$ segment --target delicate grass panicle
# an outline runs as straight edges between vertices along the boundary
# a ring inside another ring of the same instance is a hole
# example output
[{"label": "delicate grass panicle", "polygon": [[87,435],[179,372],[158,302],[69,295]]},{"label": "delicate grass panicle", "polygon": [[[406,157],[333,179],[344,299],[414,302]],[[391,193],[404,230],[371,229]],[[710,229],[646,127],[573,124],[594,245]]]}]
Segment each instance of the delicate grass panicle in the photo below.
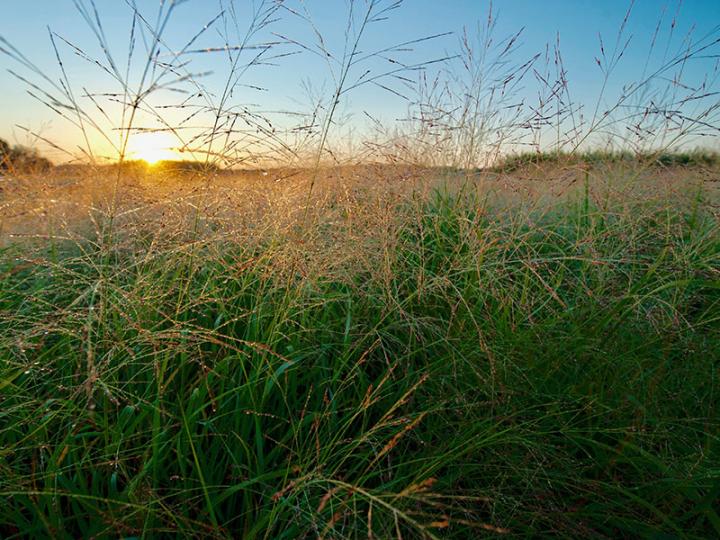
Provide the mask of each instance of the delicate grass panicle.
[{"label": "delicate grass panicle", "polygon": [[[605,79],[594,115],[572,101],[558,39],[542,53],[517,61],[520,34],[494,41],[495,12],[474,32],[461,33],[460,51],[422,61],[412,51],[448,36],[424,36],[405,44],[362,44],[369,26],[388,23],[401,2],[350,2],[345,44],[328,43],[301,2],[254,2],[250,21],[241,20],[239,3],[222,0],[219,15],[180,48],[165,42],[164,31],[186,2],[163,2],[156,21],[128,0],[131,28],[127,55],[117,55],[106,41],[102,14],[93,1],[75,0],[75,6],[99,42],[99,56],[51,31],[61,78],[51,77],[3,39],[0,48],[28,71],[15,73],[43,101],[88,136],[83,158],[40,175],[16,170],[0,192],[0,532],[2,538],[474,538],[487,536],[589,538],[708,538],[720,535],[720,442],[718,373],[720,354],[720,235],[717,157],[712,149],[678,152],[718,128],[717,81],[712,65],[720,34],[684,37],[675,54],[672,34],[656,66],[661,29],[653,36],[645,73],[606,109],[612,73],[627,46],[627,15],[613,49],[603,44],[597,61]],[[324,58],[336,86],[304,111],[279,119],[236,104],[235,91],[256,66],[299,52]],[[360,145],[338,138],[344,100],[360,84],[372,84],[408,98],[409,117],[395,129],[377,123]],[[195,161],[150,166],[128,158],[129,140],[156,120]],[[65,48],[102,69],[114,86],[96,94],[76,85],[61,60]],[[209,90],[188,57],[225,53],[229,67],[223,88]],[[703,87],[681,86],[684,63],[707,58],[711,65]],[[274,28],[286,16],[306,23],[315,41],[301,41]],[[104,137],[117,154],[105,164],[89,142]],[[541,103],[525,105],[513,99],[533,80]],[[213,49],[203,42],[209,29],[220,33],[222,43]],[[165,102],[168,87],[187,92],[181,102]]]}]

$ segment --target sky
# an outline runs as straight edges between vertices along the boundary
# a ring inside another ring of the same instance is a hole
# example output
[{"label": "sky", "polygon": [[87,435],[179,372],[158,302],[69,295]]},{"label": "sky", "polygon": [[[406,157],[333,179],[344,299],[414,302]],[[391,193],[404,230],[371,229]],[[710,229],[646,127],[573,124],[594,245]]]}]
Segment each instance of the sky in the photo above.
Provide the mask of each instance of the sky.
[{"label": "sky", "polygon": [[[317,43],[315,28],[323,37],[325,46],[332,51],[342,51],[350,2],[345,0],[287,0],[285,8],[276,13],[278,20],[252,37],[250,43],[281,42],[274,52],[293,54],[247,70],[232,97],[232,104],[257,111],[310,111],[314,96],[325,95],[333,88],[333,74],[325,59],[309,50]],[[600,35],[608,52],[631,2],[624,0],[497,0],[493,5],[496,21],[493,34],[499,40],[524,29],[513,53],[519,62],[555,42],[558,36],[574,100],[592,108],[604,80],[595,59],[600,55]],[[376,74],[392,68],[394,59],[410,64],[454,56],[464,29],[472,33],[487,21],[490,3],[484,0],[407,0],[398,8],[387,13],[388,19],[369,25],[360,47],[364,51],[380,50],[394,44],[442,33],[449,34],[413,45],[408,50],[371,58],[350,76],[358,77],[367,69]],[[61,73],[47,28],[82,48],[92,58],[103,58],[103,52],[74,2],[90,7],[90,0],[3,0],[4,13],[0,25],[0,35],[25,55],[52,81],[60,81]],[[681,45],[683,37],[691,30],[696,38],[718,31],[720,20],[720,0],[686,0],[681,3],[663,0],[635,0],[625,35],[632,36],[631,44],[615,70],[604,95],[618,94],[623,84],[636,80],[643,70],[658,20],[663,17],[659,42],[671,42],[671,52]],[[62,153],[28,137],[21,125],[70,150],[85,144],[80,131],[28,94],[28,86],[7,72],[8,68],[36,83],[39,78],[0,53],[0,136],[16,144],[38,144],[49,157],[60,160]],[[367,114],[388,126],[407,113],[406,100],[375,85],[365,84],[344,95],[338,111],[349,119],[348,126],[360,125]],[[228,0],[185,0],[175,8],[162,36],[170,49],[178,50],[232,1]],[[132,11],[124,0],[95,0],[112,55],[124,67],[132,23]],[[115,92],[118,86],[97,66],[76,56],[68,45],[56,40],[71,85],[77,94]],[[188,72],[203,73],[202,84],[220,98],[229,63],[223,52],[185,55]],[[684,76],[691,81],[701,81],[717,60],[706,58],[686,66]],[[224,43],[217,21],[191,48],[221,47]],[[238,0],[234,3],[242,31],[246,29],[253,7],[257,8],[260,0]],[[148,21],[155,21],[160,0],[135,0],[138,8]],[[383,84],[406,96],[408,88],[395,79]],[[168,111],[167,122],[180,122],[186,111]],[[535,91],[531,82],[517,90],[528,97]],[[139,81],[141,63],[133,64],[131,79]],[[657,46],[654,62],[661,62],[665,49]],[[174,98],[160,91],[156,105]],[[366,4],[366,0],[356,1],[356,19]],[[91,147],[105,144],[92,134]],[[106,112],[111,116],[119,114],[109,103]],[[231,46],[243,38],[240,34],[229,39]]]}]

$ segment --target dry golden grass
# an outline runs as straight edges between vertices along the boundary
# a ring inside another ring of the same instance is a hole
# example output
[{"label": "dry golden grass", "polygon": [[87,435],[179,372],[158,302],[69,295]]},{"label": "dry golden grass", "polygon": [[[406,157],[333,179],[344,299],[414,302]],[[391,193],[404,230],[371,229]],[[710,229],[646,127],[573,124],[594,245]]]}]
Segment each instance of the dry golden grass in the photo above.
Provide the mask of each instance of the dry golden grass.
[{"label": "dry golden grass", "polygon": [[[210,175],[197,174],[180,177],[155,172],[151,169],[132,175],[119,175],[108,168],[93,172],[90,168],[61,169],[47,174],[3,178],[0,182],[0,244],[7,244],[15,239],[51,237],[79,239],[97,231],[98,222],[112,215],[122,234],[131,235],[140,230],[152,234],[203,237],[225,235],[285,235],[307,223],[322,224],[335,239],[348,234],[351,241],[379,230],[395,214],[398,206],[416,198],[424,199],[436,189],[471,191],[497,207],[516,206],[532,209],[561,202],[587,188],[592,201],[614,207],[623,201],[633,204],[642,201],[680,205],[692,201],[700,189],[713,209],[720,196],[720,171],[716,168],[686,167],[630,167],[626,164],[607,164],[590,167],[576,165],[529,165],[511,173],[424,168],[417,166],[391,166],[378,164],[319,169],[281,169],[226,171]],[[312,181],[315,185],[308,201],[308,187]],[[310,216],[305,215],[306,201],[310,209]]]}]

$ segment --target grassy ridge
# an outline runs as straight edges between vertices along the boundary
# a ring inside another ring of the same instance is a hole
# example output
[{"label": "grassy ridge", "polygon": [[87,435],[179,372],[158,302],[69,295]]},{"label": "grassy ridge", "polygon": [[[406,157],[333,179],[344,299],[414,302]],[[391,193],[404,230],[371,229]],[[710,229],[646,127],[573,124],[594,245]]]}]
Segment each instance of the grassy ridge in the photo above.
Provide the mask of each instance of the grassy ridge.
[{"label": "grassy ridge", "polygon": [[504,172],[512,172],[530,165],[538,166],[544,164],[575,165],[581,164],[590,165],[602,165],[623,163],[637,166],[638,163],[648,166],[675,167],[715,167],[720,161],[720,157],[717,152],[699,149],[690,151],[664,151],[648,152],[612,151],[596,150],[573,153],[552,151],[548,152],[528,152],[509,155],[503,158],[493,169]]},{"label": "grassy ridge", "polygon": [[704,538],[720,534],[720,461],[717,372],[720,355],[720,232],[717,221],[698,204],[687,209],[637,205],[625,212],[596,209],[589,200],[571,201],[542,214],[495,213],[473,197],[438,193],[430,199],[398,210],[402,217],[390,249],[378,250],[376,270],[361,266],[351,275],[302,274],[292,263],[280,262],[275,242],[259,247],[227,242],[148,255],[147,249],[99,250],[89,245],[51,248],[41,261],[23,262],[17,247],[3,251],[0,279],[0,535],[67,538],[161,536],[270,538],[473,537],[484,535],[591,537],[649,536],[661,531],[678,538]]}]

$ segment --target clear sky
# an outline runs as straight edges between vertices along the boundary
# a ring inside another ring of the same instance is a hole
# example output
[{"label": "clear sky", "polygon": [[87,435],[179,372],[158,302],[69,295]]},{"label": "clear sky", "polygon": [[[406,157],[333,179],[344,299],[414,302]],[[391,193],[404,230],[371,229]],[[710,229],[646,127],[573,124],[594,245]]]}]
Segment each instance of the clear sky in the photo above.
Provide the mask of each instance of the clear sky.
[{"label": "clear sky", "polygon": [[[496,0],[494,8],[498,16],[495,34],[501,39],[525,27],[516,53],[518,60],[540,51],[559,34],[566,69],[575,100],[592,106],[603,78],[594,59],[599,55],[599,33],[609,49],[630,3],[624,0]],[[413,51],[398,53],[403,62],[416,62],[454,54],[464,26],[472,30],[487,19],[489,4],[486,0],[406,0],[402,6],[388,14],[389,19],[370,26],[362,47],[371,50],[428,35],[449,32],[454,34],[415,46]],[[71,0],[4,0],[0,34],[55,80],[59,80],[59,69],[48,35],[47,27],[82,47],[93,58],[103,54]],[[619,91],[622,84],[636,80],[646,61],[647,53],[657,22],[664,12],[660,41],[672,39],[672,47],[678,47],[689,30],[697,37],[717,31],[720,23],[720,0],[686,0],[681,3],[663,0],[636,0],[627,28],[633,40],[612,79],[610,93]],[[299,53],[276,61],[277,66],[257,66],[245,75],[246,84],[266,90],[243,87],[232,97],[239,104],[254,104],[262,110],[297,110],[309,104],[308,95],[333,85],[325,62],[300,47],[282,44],[277,51]],[[79,133],[26,93],[26,87],[5,71],[9,68],[27,74],[6,56],[0,55],[0,137],[21,143],[26,141],[17,124],[29,127],[65,145],[80,142]],[[342,50],[348,6],[347,0],[286,0],[287,7],[296,11],[306,8],[330,50]],[[231,1],[227,0],[188,0],[176,9],[164,33],[168,45],[179,48]],[[365,85],[348,94],[341,111],[360,119],[365,111],[388,124],[405,113],[404,101],[374,85]],[[96,0],[111,50],[120,60],[126,55],[132,19],[131,12],[125,0]],[[279,36],[307,44],[315,40],[310,24],[283,9],[277,14],[281,19],[253,38],[253,42],[277,41]],[[109,91],[107,79],[98,68],[79,59],[67,46],[60,44],[68,73],[79,94],[84,86],[94,92]],[[203,78],[205,85],[220,92],[228,62],[222,53],[188,55],[192,72],[213,72]],[[717,59],[707,58],[687,66],[687,75],[699,81]],[[223,41],[214,27],[196,43],[197,47],[223,46]],[[139,9],[153,21],[158,10],[159,0],[136,0]],[[236,0],[240,24],[249,19],[252,0]],[[389,65],[387,59],[369,61],[368,68],[380,72]],[[362,7],[366,0],[358,0],[357,5]],[[89,0],[76,0],[89,6]]]}]

